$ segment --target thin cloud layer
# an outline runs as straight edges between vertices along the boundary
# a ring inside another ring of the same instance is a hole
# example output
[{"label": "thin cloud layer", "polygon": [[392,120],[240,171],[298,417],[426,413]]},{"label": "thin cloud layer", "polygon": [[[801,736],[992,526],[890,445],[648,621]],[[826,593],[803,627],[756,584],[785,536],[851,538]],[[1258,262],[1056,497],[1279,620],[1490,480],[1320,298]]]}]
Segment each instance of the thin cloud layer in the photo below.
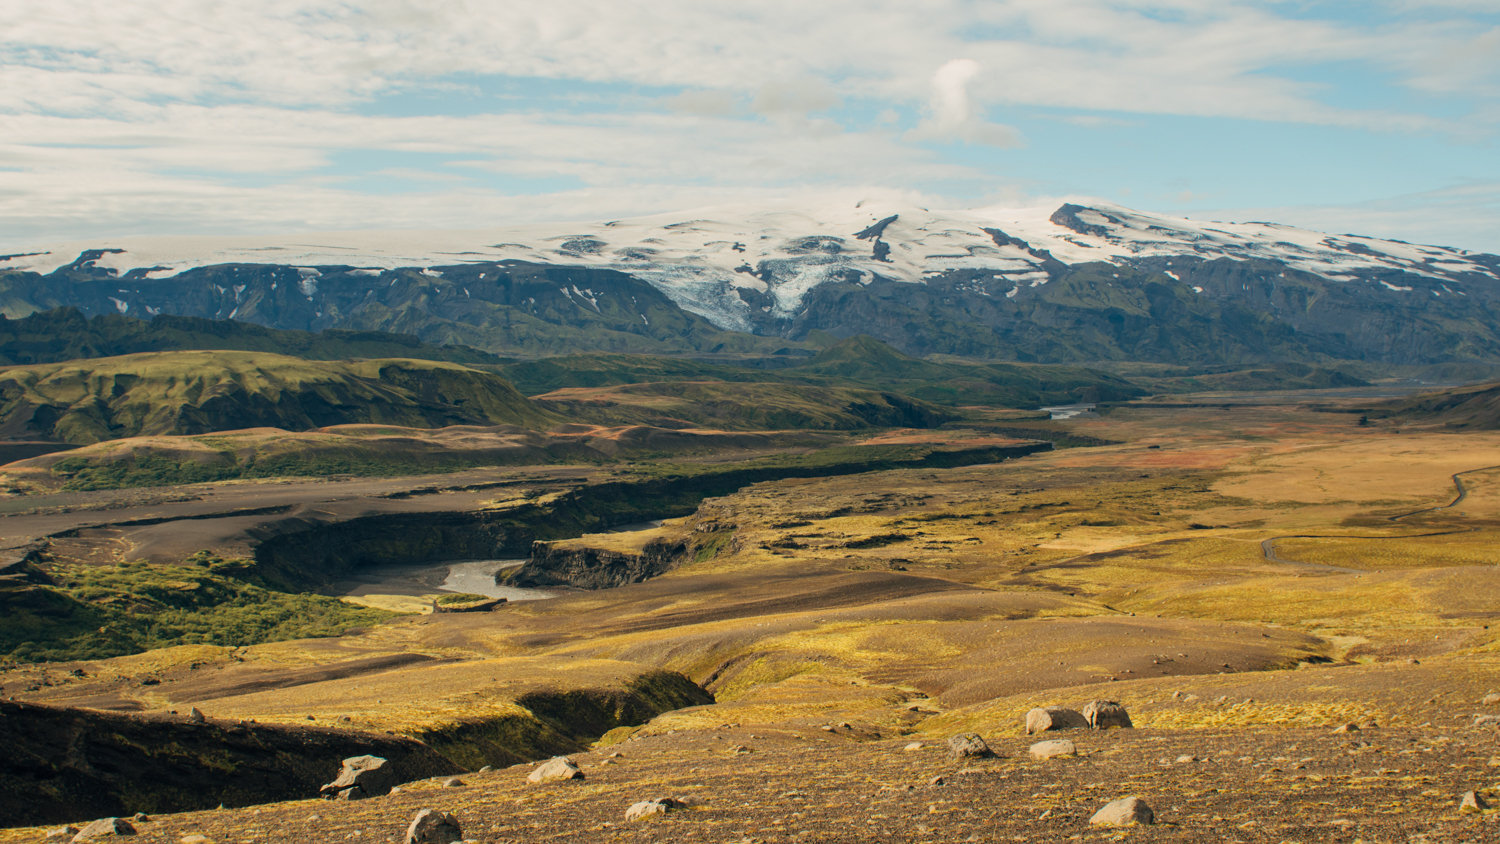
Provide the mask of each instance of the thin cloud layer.
[{"label": "thin cloud layer", "polygon": [[[1188,175],[1150,172],[1138,153],[1142,129],[1177,133],[1229,120],[1277,131],[1338,133],[1338,144],[1414,137],[1451,162],[1431,185],[1500,178],[1477,157],[1451,153],[1491,145],[1500,115],[1500,17],[1491,3],[1382,4],[1354,16],[1312,18],[1283,3],[1206,0],[836,0],[745,4],[699,0],[524,0],[454,3],[437,0],[284,0],[229,5],[204,0],[56,0],[48,4],[0,3],[0,245],[17,246],[131,229],[239,231],[501,223],[549,213],[585,218],[666,210],[673,203],[865,186],[922,191],[958,205],[1005,192],[1212,196],[1233,201],[1235,184],[1155,184]],[[1264,204],[1254,190],[1279,177],[1305,202],[1308,181],[1253,161],[1234,161],[1245,205]],[[1353,198],[1346,185],[1322,197],[1324,208]],[[1331,142],[1307,153],[1341,165]],[[1408,194],[1415,175],[1385,193]]]}]

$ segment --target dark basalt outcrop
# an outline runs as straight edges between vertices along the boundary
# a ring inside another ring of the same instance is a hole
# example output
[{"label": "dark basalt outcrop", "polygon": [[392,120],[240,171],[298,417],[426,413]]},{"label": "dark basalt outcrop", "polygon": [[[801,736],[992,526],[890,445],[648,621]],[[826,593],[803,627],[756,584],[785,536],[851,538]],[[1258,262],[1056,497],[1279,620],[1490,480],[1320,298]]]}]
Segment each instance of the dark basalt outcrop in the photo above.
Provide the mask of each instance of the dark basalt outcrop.
[{"label": "dark basalt outcrop", "polygon": [[519,586],[540,587],[566,585],[586,589],[603,589],[641,582],[664,573],[684,557],[691,548],[685,540],[664,539],[649,542],[637,552],[542,542],[534,544],[529,562],[511,581]]},{"label": "dark basalt outcrop", "polygon": [[457,772],[460,767],[421,741],[397,736],[313,727],[287,727],[212,720],[197,723],[185,716],[130,714],[82,710],[0,701],[0,818],[0,826],[35,825],[108,815],[129,816],[136,812],[157,813],[308,798],[337,770],[340,758],[370,754],[389,759],[404,781]]}]

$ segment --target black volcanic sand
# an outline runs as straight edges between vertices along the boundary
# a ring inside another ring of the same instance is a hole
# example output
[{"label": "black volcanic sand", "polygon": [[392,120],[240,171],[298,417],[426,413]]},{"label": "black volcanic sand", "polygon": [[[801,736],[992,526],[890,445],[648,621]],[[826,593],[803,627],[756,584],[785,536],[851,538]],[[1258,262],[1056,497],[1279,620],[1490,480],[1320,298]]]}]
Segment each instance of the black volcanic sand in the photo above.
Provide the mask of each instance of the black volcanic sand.
[{"label": "black volcanic sand", "polygon": [[[587,780],[536,785],[525,781],[530,765],[462,776],[463,787],[442,787],[442,778],[407,785],[403,793],[350,804],[308,800],[250,808],[165,815],[137,825],[141,844],[178,844],[184,835],[202,834],[210,841],[399,841],[412,816],[422,807],[455,813],[468,839],[496,844],[545,841],[776,842],[905,842],[1118,840],[1219,842],[1368,841],[1485,842],[1500,837],[1500,815],[1461,816],[1457,804],[1463,792],[1497,785],[1495,730],[1447,726],[1334,734],[1326,729],[1252,729],[1180,732],[1149,730],[1056,733],[1048,736],[1075,740],[1081,756],[1036,762],[1026,751],[1035,738],[990,738],[998,759],[954,761],[941,742],[925,741],[922,750],[906,751],[907,740],[862,742],[822,731],[769,731],[727,727],[712,733],[684,733],[632,740],[576,756]],[[1155,809],[1158,824],[1123,832],[1089,827],[1090,815],[1110,800],[1137,795]],[[692,799],[696,806],[667,815],[626,823],[623,813],[633,802],[666,796]],[[38,840],[42,829],[0,832],[0,842]]]}]

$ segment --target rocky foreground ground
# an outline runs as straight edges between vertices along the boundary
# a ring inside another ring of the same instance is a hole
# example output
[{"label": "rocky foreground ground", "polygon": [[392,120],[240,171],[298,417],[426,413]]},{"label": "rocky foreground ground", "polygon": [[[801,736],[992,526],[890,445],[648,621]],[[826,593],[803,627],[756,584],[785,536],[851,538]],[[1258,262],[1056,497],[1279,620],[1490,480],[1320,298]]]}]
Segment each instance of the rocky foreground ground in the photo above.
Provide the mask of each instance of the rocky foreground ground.
[{"label": "rocky foreground ground", "polygon": [[[1123,730],[1054,732],[1075,742],[1077,756],[1037,760],[1028,749],[1042,737],[988,737],[994,758],[954,758],[944,741],[870,740],[858,725],[768,731],[727,725],[716,731],[671,733],[626,741],[574,756],[585,779],[529,783],[533,764],[409,783],[391,795],[353,802],[308,800],[239,809],[165,815],[133,823],[140,844],[158,842],[403,841],[411,818],[424,807],[454,814],[467,840],[504,844],[543,841],[777,842],[1140,841],[1307,842],[1486,842],[1500,840],[1500,812],[1464,812],[1459,805],[1465,792],[1476,791],[1481,802],[1500,803],[1500,747],[1495,726],[1456,720],[1403,730],[1371,727],[1348,733],[1325,729]],[[1089,826],[1090,817],[1104,805],[1124,796],[1138,796],[1154,809],[1156,824],[1123,829]],[[687,807],[627,822],[631,804],[661,798],[681,799]],[[49,829],[0,832],[3,841],[42,840]]]}]

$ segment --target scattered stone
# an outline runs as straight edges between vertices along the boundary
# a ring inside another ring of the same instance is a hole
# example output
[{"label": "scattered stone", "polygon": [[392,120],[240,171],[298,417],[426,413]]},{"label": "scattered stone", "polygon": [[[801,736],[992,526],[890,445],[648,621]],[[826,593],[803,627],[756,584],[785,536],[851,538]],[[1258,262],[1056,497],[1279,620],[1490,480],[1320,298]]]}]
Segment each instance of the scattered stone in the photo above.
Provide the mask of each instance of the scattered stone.
[{"label": "scattered stone", "polygon": [[1482,705],[1500,705],[1500,693],[1491,693],[1482,698]]},{"label": "scattered stone", "polygon": [[441,786],[447,788],[462,787],[466,785],[466,784],[463,780],[457,777],[451,777],[444,780]]},{"label": "scattered stone", "polygon": [[1360,727],[1354,723],[1347,723],[1338,727],[1333,730],[1334,733],[1345,733],[1356,732],[1360,730]]},{"label": "scattered stone", "polygon": [[551,759],[537,766],[528,776],[528,781],[535,783],[556,780],[581,780],[586,777],[571,758],[560,756]]},{"label": "scattered stone", "polygon": [[920,742],[911,742],[903,748],[906,751],[920,751],[925,746]]},{"label": "scattered stone", "polygon": [[1048,731],[1070,729],[1081,729],[1089,727],[1089,721],[1079,712],[1062,707],[1039,707],[1031,710],[1027,713],[1025,721],[1026,734],[1030,735]]},{"label": "scattered stone", "polygon": [[1077,749],[1075,743],[1069,739],[1041,741],[1030,746],[1030,755],[1036,759],[1048,759],[1066,756],[1077,756]]},{"label": "scattered stone", "polygon": [[1127,797],[1107,804],[1095,813],[1090,819],[1090,825],[1111,826],[1130,826],[1140,824],[1147,825],[1155,823],[1154,812],[1145,802],[1136,797]]},{"label": "scattered stone", "polygon": [[131,820],[136,823],[143,823],[150,822],[150,817],[144,813],[138,812],[133,816]]},{"label": "scattered stone", "polygon": [[1489,808],[1488,803],[1474,791],[1469,791],[1463,795],[1461,802],[1459,811],[1463,814],[1468,814],[1477,813]]},{"label": "scattered stone", "polygon": [[939,775],[929,779],[927,784],[930,786],[940,786],[946,784],[946,780],[943,776]]},{"label": "scattered stone", "polygon": [[1111,728],[1133,728],[1133,724],[1125,708],[1115,701],[1095,700],[1084,705],[1081,713],[1090,728],[1100,730]]},{"label": "scattered stone", "polygon": [[612,752],[605,758],[617,759],[624,758],[624,754],[617,752]]},{"label": "scattered stone", "polygon": [[993,752],[978,734],[967,733],[954,736],[948,739],[950,754],[954,759],[975,758],[983,758],[993,756]]},{"label": "scattered stone", "polygon": [[71,842],[84,842],[111,836],[123,837],[136,835],[136,830],[130,822],[120,818],[110,817],[96,820],[86,826],[74,835]]},{"label": "scattered stone", "polygon": [[324,799],[355,800],[388,794],[396,783],[396,774],[393,765],[383,758],[367,755],[343,759],[343,767],[338,777],[332,782],[321,787],[320,791]]},{"label": "scattered stone", "polygon": [[1500,716],[1492,715],[1478,715],[1473,722],[1474,727],[1493,726],[1500,726]]},{"label": "scattered stone", "polygon": [[1179,764],[1183,764],[1192,763],[1198,761],[1193,755],[1180,755],[1175,761]]},{"label": "scattered stone", "polygon": [[625,821],[633,821],[656,814],[665,814],[671,811],[686,807],[688,804],[684,801],[669,797],[662,797],[650,800],[637,802],[629,807],[625,814]]},{"label": "scattered stone", "polygon": [[182,836],[179,840],[180,844],[205,844],[210,840],[204,835],[195,833]]},{"label": "scattered stone", "polygon": [[79,833],[79,828],[69,825],[49,830],[45,835],[45,840],[53,840],[66,837],[70,838]]},{"label": "scattered stone", "polygon": [[405,844],[451,844],[464,840],[458,821],[450,814],[422,808],[415,816],[406,833]]},{"label": "scattered stone", "polygon": [[485,765],[478,769],[477,773],[488,773],[493,771],[493,767],[489,765]]},{"label": "scattered stone", "polygon": [[197,707],[191,708],[187,717],[189,722],[194,723],[204,723],[206,719],[205,715]]}]

